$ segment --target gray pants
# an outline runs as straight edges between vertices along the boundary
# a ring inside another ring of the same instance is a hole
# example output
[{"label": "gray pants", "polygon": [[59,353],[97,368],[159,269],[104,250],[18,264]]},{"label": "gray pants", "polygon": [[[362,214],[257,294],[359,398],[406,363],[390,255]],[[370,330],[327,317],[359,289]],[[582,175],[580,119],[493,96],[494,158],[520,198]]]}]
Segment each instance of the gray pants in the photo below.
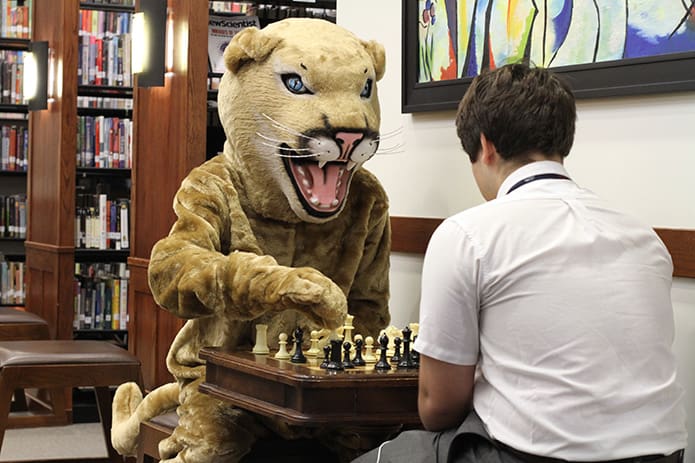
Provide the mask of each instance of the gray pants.
[{"label": "gray pants", "polygon": [[477,413],[471,412],[459,427],[442,432],[414,431],[407,431],[356,459],[351,463],[523,463],[519,458],[495,447],[485,429]]}]

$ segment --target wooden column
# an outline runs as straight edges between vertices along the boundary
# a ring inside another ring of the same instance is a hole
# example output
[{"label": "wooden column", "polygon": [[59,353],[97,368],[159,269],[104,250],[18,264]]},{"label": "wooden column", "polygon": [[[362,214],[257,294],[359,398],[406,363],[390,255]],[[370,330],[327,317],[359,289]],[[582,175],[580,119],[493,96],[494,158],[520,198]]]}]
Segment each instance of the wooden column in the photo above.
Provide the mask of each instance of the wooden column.
[{"label": "wooden column", "polygon": [[164,366],[168,348],[183,322],[157,306],[149,290],[147,279],[147,267],[152,247],[160,239],[167,235],[175,219],[172,207],[173,198],[182,180],[192,168],[199,165],[205,160],[207,87],[207,38],[208,0],[168,0],[168,8],[174,19],[174,69],[165,77],[165,87],[134,88],[134,156],[131,218],[132,222],[131,256],[128,260],[130,269],[129,304],[129,349],[142,361],[145,385],[148,390],[173,379]]},{"label": "wooden column", "polygon": [[26,242],[27,288],[26,310],[39,314],[48,321],[52,338],[72,339],[73,309],[73,268],[75,205],[75,179],[77,119],[77,40],[78,0],[34,0],[34,12],[33,41],[47,41],[55,56],[56,92],[46,110],[30,112],[29,121],[30,150],[28,181],[28,234]]}]

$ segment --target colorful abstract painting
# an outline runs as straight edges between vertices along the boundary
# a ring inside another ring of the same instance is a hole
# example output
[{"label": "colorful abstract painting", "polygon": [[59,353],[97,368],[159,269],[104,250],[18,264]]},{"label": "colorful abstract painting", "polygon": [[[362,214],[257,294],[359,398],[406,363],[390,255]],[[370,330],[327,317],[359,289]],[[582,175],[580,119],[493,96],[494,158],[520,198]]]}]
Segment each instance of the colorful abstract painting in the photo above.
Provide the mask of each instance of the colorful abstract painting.
[{"label": "colorful abstract painting", "polygon": [[466,78],[478,75],[482,69],[490,69],[513,62],[525,62],[537,66],[554,68],[573,65],[596,63],[695,51],[695,0],[417,0],[419,12],[418,41],[418,83]]}]

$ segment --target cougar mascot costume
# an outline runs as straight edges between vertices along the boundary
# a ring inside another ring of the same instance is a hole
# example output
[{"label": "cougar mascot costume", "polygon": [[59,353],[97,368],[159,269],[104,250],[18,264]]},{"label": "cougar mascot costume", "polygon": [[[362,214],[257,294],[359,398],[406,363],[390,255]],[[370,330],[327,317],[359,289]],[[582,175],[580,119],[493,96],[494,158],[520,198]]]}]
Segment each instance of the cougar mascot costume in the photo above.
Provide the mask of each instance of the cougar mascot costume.
[{"label": "cougar mascot costume", "polygon": [[346,449],[359,446],[357,434],[292,427],[276,420],[252,414],[198,392],[198,385],[204,381],[204,364],[197,355],[202,346],[221,346],[231,349],[252,348],[257,323],[267,324],[271,350],[280,332],[292,333],[298,325],[306,331],[340,327],[347,312],[354,316],[355,333],[375,336],[388,325],[388,276],[390,237],[387,198],[377,179],[362,166],[378,152],[380,115],[375,82],[384,74],[384,47],[372,41],[365,41],[329,22],[316,19],[287,19],[261,29],[248,28],[235,35],[224,54],[227,69],[221,81],[218,100],[219,113],[227,138],[223,153],[194,169],[183,181],[173,203],[177,219],[169,235],[153,247],[149,269],[149,284],[158,305],[187,321],[170,347],[166,363],[176,382],[156,389],[143,398],[136,384],[121,384],[114,399],[112,443],[121,454],[134,455],[140,422],[176,408],[180,421],[172,436],[162,441],[159,447],[163,462],[211,463],[240,461],[257,439],[273,434],[289,439],[310,436],[326,442],[337,439],[330,447]]}]

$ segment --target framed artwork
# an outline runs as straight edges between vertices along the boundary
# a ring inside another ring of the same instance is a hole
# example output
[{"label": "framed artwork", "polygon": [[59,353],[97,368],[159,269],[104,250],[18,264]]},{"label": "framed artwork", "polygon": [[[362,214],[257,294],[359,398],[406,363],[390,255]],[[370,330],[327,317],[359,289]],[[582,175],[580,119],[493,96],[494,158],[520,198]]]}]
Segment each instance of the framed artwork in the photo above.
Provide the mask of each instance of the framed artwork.
[{"label": "framed artwork", "polygon": [[563,75],[573,88],[577,98],[589,98],[695,90],[695,0],[403,0],[403,71],[402,112],[412,112],[455,108],[473,77],[485,70],[516,62],[549,68]]}]

